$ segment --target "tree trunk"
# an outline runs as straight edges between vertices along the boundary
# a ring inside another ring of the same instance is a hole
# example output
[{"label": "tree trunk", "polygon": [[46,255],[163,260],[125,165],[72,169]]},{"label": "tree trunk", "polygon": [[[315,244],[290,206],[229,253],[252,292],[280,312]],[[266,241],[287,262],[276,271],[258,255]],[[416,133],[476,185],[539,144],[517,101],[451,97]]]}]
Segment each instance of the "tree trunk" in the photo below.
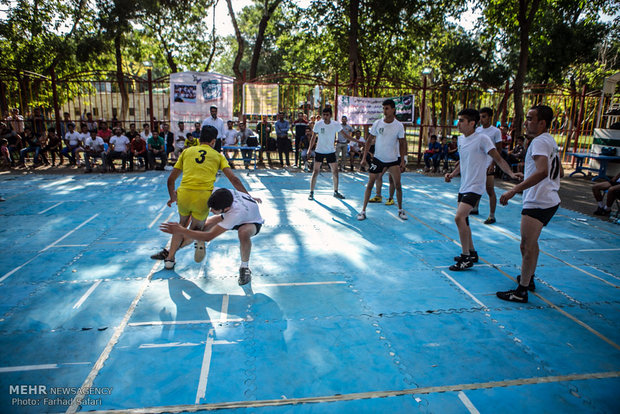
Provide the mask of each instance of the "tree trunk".
[{"label": "tree trunk", "polygon": [[358,20],[359,16],[359,0],[350,0],[349,5],[349,15],[350,23],[348,43],[349,43],[349,64],[350,80],[353,86],[355,95],[357,95],[358,89],[358,82],[363,76],[360,60],[358,40],[359,22]]},{"label": "tree trunk", "polygon": [[440,121],[442,128],[442,136],[447,137],[448,133],[447,122],[447,113],[448,111],[447,100],[448,84],[444,79],[441,91],[441,121]]},{"label": "tree trunk", "polygon": [[[519,11],[518,15],[520,42],[519,64],[513,87],[514,93],[514,101],[515,117],[513,121],[514,134],[514,138],[522,135],[522,126],[524,118],[523,97],[523,90],[525,78],[527,71],[527,66],[529,54],[529,33],[532,22],[540,5],[540,0],[523,0],[519,0]],[[531,2],[529,10],[527,5]]]},{"label": "tree trunk", "polygon": [[[124,74],[122,66],[121,41],[122,33],[117,33],[114,38],[115,53],[116,61],[116,75],[121,97],[121,111],[117,119],[125,119],[127,114],[128,108],[129,97],[124,78]],[[153,108],[150,108],[150,111],[153,111]]]},{"label": "tree trunk", "polygon": [[232,0],[227,0],[228,9],[230,15],[238,45],[238,48],[232,68],[236,78],[240,81],[243,79],[243,75],[240,69],[240,63],[242,59],[244,50],[245,42],[243,38],[239,29],[232,5]]},{"label": "tree trunk", "polygon": [[263,14],[259,23],[258,31],[252,55],[250,66],[250,79],[255,79],[257,75],[257,71],[258,65],[259,60],[262,49],[262,45],[264,40],[264,35],[270,18],[275,10],[281,2],[283,0],[275,0],[270,6],[268,0],[265,0],[264,9]]}]

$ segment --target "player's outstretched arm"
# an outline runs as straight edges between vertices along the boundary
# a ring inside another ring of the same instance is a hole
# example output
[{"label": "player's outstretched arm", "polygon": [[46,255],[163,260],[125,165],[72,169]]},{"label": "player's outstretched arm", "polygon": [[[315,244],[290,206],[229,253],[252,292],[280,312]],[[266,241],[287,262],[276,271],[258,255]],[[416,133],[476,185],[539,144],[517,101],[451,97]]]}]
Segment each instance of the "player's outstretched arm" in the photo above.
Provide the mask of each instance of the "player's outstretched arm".
[{"label": "player's outstretched arm", "polygon": [[179,234],[195,240],[210,241],[226,231],[222,226],[216,225],[212,227],[207,231],[193,230],[187,229],[183,227],[178,223],[174,222],[168,222],[160,224],[160,231],[171,234]]}]

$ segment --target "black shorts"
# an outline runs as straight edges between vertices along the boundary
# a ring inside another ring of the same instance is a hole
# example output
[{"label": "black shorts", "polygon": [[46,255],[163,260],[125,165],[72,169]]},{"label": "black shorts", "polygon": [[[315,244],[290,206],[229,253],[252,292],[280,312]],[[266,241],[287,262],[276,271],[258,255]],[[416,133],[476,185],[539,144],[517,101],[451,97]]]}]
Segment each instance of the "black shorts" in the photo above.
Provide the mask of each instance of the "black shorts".
[{"label": "black shorts", "polygon": [[242,223],[244,224],[237,225],[232,228],[232,230],[237,230],[242,226],[246,224],[254,224],[256,227],[256,231],[255,235],[257,235],[259,233],[262,226],[262,224],[260,223]]},{"label": "black shorts", "polygon": [[319,153],[315,151],[315,158],[316,162],[321,163],[322,163],[324,159],[328,164],[335,163],[337,161],[335,152],[326,154],[320,153]]},{"label": "black shorts", "polygon": [[472,192],[469,192],[465,193],[458,193],[457,203],[458,202],[462,202],[470,205],[475,208],[481,197],[481,195]]},{"label": "black shorts", "polygon": [[559,207],[559,204],[556,206],[544,209],[539,208],[535,208],[523,209],[521,213],[522,215],[526,215],[536,219],[541,222],[545,227],[557,211]]},{"label": "black shorts", "polygon": [[374,174],[378,174],[384,171],[383,170],[396,165],[400,165],[401,161],[401,160],[400,156],[396,161],[387,163],[385,163],[380,160],[376,158],[374,158],[369,162],[370,168],[369,167],[369,172]]}]

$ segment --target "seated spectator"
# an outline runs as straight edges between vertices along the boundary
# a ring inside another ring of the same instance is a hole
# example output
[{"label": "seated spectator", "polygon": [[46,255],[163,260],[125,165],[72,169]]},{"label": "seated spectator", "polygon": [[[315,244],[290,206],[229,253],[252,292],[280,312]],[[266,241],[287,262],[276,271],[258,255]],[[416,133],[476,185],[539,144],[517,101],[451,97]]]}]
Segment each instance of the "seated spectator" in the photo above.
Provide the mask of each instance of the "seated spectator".
[{"label": "seated spectator", "polygon": [[8,147],[8,140],[4,138],[0,138],[0,156],[2,161],[3,167],[4,168],[10,169],[12,165],[12,161],[10,153]]},{"label": "seated spectator", "polygon": [[169,154],[174,152],[174,135],[169,129],[169,125],[166,123],[161,123],[161,130],[158,135],[162,138],[165,144],[165,153],[166,161],[168,160]]},{"label": "seated spectator", "polygon": [[46,121],[44,116],[42,113],[41,108],[37,107],[34,110],[33,114],[29,121],[32,127],[32,131],[34,135],[38,138],[46,134]]},{"label": "seated spectator", "polygon": [[65,145],[63,150],[62,150],[61,154],[69,158],[70,162],[70,165],[76,165],[76,152],[80,147],[81,134],[74,130],[75,126],[72,122],[68,126],[69,131],[65,134],[64,141]]},{"label": "seated spectator", "polygon": [[[11,116],[7,117],[8,124],[13,131],[21,137],[24,131],[25,125],[23,116],[19,114],[19,109],[13,107]],[[10,140],[9,143],[10,146]]]},{"label": "seated spectator", "polygon": [[426,167],[424,172],[429,172],[431,168],[430,166],[431,160],[433,164],[433,172],[437,172],[440,160],[440,155],[441,147],[437,140],[437,135],[431,135],[428,150],[426,150],[423,157]]},{"label": "seated spectator", "polygon": [[90,160],[93,159],[100,158],[102,161],[103,172],[107,171],[106,165],[106,161],[107,155],[105,152],[105,144],[102,137],[97,136],[97,129],[92,129],[89,134],[89,137],[85,141],[84,147],[85,161],[86,166],[85,173],[89,173],[92,172],[92,166]]},{"label": "seated spectator", "polygon": [[[239,130],[237,133],[236,138],[240,144],[241,147],[258,147],[258,138],[254,135],[253,131],[246,127],[246,123],[243,121],[239,123]],[[250,163],[253,158],[253,150],[246,149],[242,149],[241,152],[244,164],[246,169],[250,169]]]},{"label": "seated spectator", "polygon": [[30,126],[24,126],[24,140],[26,143],[26,147],[20,151],[20,157],[19,166],[25,167],[25,159],[26,155],[30,153],[34,153],[33,162],[33,166],[37,166],[40,162],[39,159],[39,155],[41,148],[39,138],[34,135]]},{"label": "seated spectator", "polygon": [[131,141],[130,146],[130,152],[131,152],[129,161],[130,165],[130,171],[133,171],[134,163],[134,157],[145,167],[145,171],[150,170],[150,161],[148,155],[147,148],[147,144],[140,135],[136,133]]},{"label": "seated spectator", "polygon": [[148,141],[153,135],[150,130],[150,126],[148,123],[144,123],[143,126],[143,130],[140,134],[141,138],[143,139],[145,143],[148,143]]},{"label": "seated spectator", "polygon": [[49,165],[49,162],[47,158],[47,154],[51,155],[52,161],[51,166],[54,167],[56,163],[56,157],[58,154],[59,161],[58,165],[61,165],[63,162],[62,147],[62,140],[60,136],[56,132],[55,128],[51,127],[52,128],[48,128],[47,134],[47,138],[45,143],[42,147],[41,156],[46,165]]},{"label": "seated spectator", "polygon": [[178,159],[185,146],[186,134],[186,132],[184,128],[184,122],[178,122],[178,131],[176,135],[174,146],[174,155],[175,159]]},{"label": "seated spectator", "polygon": [[[227,122],[227,127],[224,134],[224,141],[223,146],[235,146],[239,143],[237,136],[239,132],[233,129],[234,124],[232,120]],[[224,150],[223,153],[229,162],[231,168],[235,168],[232,163],[231,158],[236,158],[238,154],[238,150],[232,151],[232,157],[230,154],[231,150]]]},{"label": "seated spectator", "polygon": [[[592,190],[594,196],[598,204],[597,210],[592,214],[603,216],[609,216],[614,202],[616,199],[620,198],[620,173],[619,173],[610,180],[599,182],[593,185]],[[607,191],[607,199],[606,203],[603,202],[604,196],[604,191]]]},{"label": "seated spectator", "polygon": [[184,147],[187,148],[194,146],[196,146],[200,143],[199,142],[198,138],[195,137],[193,132],[191,133],[187,133]]},{"label": "seated spectator", "polygon": [[446,142],[446,138],[442,136],[439,138],[440,142],[439,141],[440,146],[439,159],[440,161],[444,161],[444,170],[447,171],[447,166],[446,168],[449,148],[449,146]]},{"label": "seated spectator", "polygon": [[365,144],[364,138],[362,138],[360,129],[356,129],[353,133],[353,137],[358,141],[350,141],[349,148],[349,155],[351,171],[354,171],[354,159],[356,155],[361,159],[363,152],[363,148]]},{"label": "seated spectator", "polygon": [[[104,143],[108,143],[109,144],[112,134],[112,130],[109,129],[106,122],[102,120],[100,120],[99,125],[99,127],[97,135],[101,137],[103,139]],[[87,125],[87,131],[89,128],[87,123]]]},{"label": "seated spectator", "polygon": [[517,165],[518,167],[518,171],[522,171],[524,163],[525,155],[526,155],[525,148],[525,139],[523,136],[519,136],[516,141],[515,147],[507,153],[506,158],[507,163],[512,166]]},{"label": "seated spectator", "polygon": [[444,162],[444,168],[446,171],[449,170],[449,161],[451,160],[458,161],[459,159],[457,139],[453,135],[453,139],[448,143],[447,154],[447,155]]},{"label": "seated spectator", "polygon": [[86,124],[89,131],[95,129],[93,130],[98,130],[98,126],[97,122],[93,119],[92,113],[86,113],[86,117],[82,117],[82,121]]},{"label": "seated spectator", "polygon": [[128,138],[124,134],[123,136],[120,128],[114,131],[115,135],[111,137],[109,142],[110,148],[107,157],[107,166],[113,171],[115,170],[113,161],[120,158],[122,161],[122,170],[124,171],[126,168],[126,163],[129,157],[129,152],[130,142]]},{"label": "seated spectator", "polygon": [[[130,123],[129,128],[130,126],[130,130],[125,133],[125,135],[131,142],[136,136],[140,136],[140,134],[136,129],[136,124],[134,123]],[[145,141],[144,141],[145,143],[147,142]]]},{"label": "seated spectator", "polygon": [[[197,141],[200,137],[201,129],[201,123],[199,122],[195,122],[194,125],[195,130],[191,132],[191,134]],[[197,143],[196,145],[198,145]]]},{"label": "seated spectator", "polygon": [[7,148],[9,152],[11,160],[11,166],[15,166],[15,160],[19,158],[19,154],[23,146],[22,138],[14,131],[10,129],[8,125],[4,123],[0,123],[0,138],[3,138],[7,140],[8,144]]},{"label": "seated spectator", "polygon": [[[147,142],[148,146],[148,155],[149,161],[151,168],[159,170],[163,170],[167,163],[167,158],[164,139],[160,134],[156,136],[151,136]],[[156,168],[155,158],[159,158],[161,161],[161,166]]]}]

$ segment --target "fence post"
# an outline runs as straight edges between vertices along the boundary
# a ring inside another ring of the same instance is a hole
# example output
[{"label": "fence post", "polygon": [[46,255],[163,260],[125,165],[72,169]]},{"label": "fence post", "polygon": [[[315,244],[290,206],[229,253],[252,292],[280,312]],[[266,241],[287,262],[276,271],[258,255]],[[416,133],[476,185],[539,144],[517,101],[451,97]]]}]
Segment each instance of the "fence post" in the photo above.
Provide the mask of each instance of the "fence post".
[{"label": "fence post", "polygon": [[[418,150],[417,154],[418,156],[418,160],[417,164],[420,165],[422,156],[421,158],[422,145],[423,133],[425,121],[426,95],[427,85],[427,76],[423,74],[423,79],[422,100],[420,109],[421,113],[421,122],[419,135]],[[415,122],[415,118],[413,121]]]},{"label": "fence post", "polygon": [[577,123],[574,137],[573,152],[577,152],[579,136],[581,131],[581,123],[582,125],[585,109],[585,101],[586,89],[586,85],[584,84],[582,91],[581,97],[580,108]]},{"label": "fence post", "polygon": [[52,94],[52,98],[54,110],[55,121],[55,125],[57,133],[60,137],[61,132],[60,111],[58,99],[56,79],[55,71],[53,67],[50,70],[51,74]]},{"label": "fence post", "polygon": [[337,120],[338,120],[338,99],[337,101],[339,88],[338,82],[339,84],[339,78],[338,73],[336,73],[335,78],[335,87],[334,106],[334,119]]},{"label": "fence post", "polygon": [[152,73],[150,67],[147,71],[147,84],[148,88],[149,108],[149,122],[151,131],[153,131],[154,126],[153,115],[154,111],[153,110],[153,105],[152,86],[153,88],[152,81]]}]

